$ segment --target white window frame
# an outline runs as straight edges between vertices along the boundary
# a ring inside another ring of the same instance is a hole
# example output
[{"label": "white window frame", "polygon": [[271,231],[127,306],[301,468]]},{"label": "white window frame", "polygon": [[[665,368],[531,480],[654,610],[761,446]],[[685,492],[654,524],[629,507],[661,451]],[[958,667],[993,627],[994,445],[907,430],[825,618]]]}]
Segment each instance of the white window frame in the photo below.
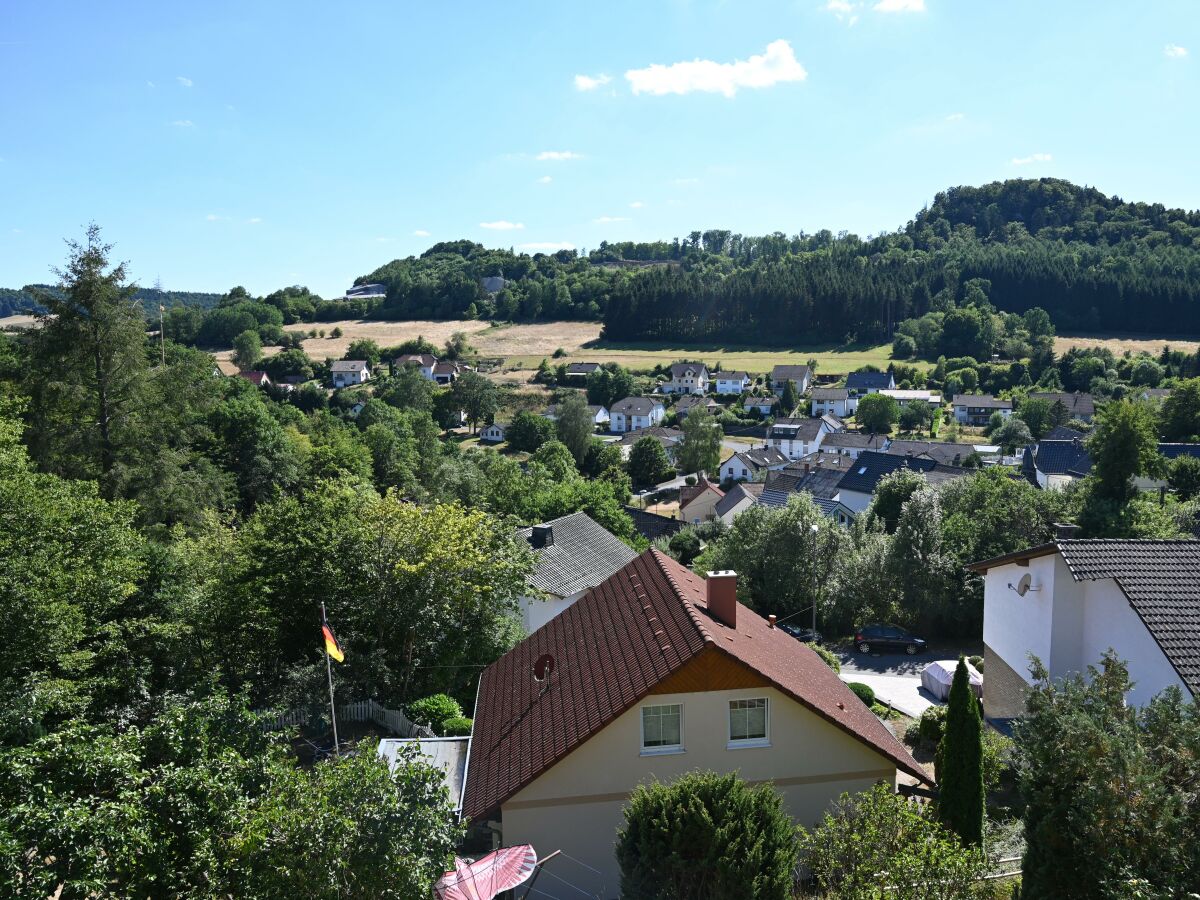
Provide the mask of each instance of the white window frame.
[{"label": "white window frame", "polygon": [[[770,747],[770,701],[768,697],[743,697],[730,699],[726,705],[727,735],[727,749],[732,750]],[[732,715],[734,703],[759,700],[764,703],[765,732],[763,737],[734,739],[732,735]]]},{"label": "white window frame", "polygon": [[[682,703],[648,703],[641,706],[639,710],[640,756],[651,756],[680,754],[685,752],[684,735],[685,720],[684,707]],[[653,708],[662,708],[665,707],[677,707],[679,711],[679,744],[649,747],[645,746],[645,710]]]}]

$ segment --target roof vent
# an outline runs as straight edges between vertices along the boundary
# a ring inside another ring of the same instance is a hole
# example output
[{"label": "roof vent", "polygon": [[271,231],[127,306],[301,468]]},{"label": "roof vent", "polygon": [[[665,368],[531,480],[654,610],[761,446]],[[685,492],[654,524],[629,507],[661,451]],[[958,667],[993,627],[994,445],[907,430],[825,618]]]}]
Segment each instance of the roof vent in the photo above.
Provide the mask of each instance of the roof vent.
[{"label": "roof vent", "polygon": [[542,524],[532,526],[530,538],[530,544],[535,550],[554,545],[554,541],[553,526],[548,524]]},{"label": "roof vent", "polygon": [[1080,526],[1072,523],[1053,523],[1056,539],[1072,539],[1077,537],[1080,531]]},{"label": "roof vent", "polygon": [[708,611],[715,619],[731,628],[736,628],[737,606],[736,598],[737,572],[730,570],[707,572],[706,585],[706,596]]}]

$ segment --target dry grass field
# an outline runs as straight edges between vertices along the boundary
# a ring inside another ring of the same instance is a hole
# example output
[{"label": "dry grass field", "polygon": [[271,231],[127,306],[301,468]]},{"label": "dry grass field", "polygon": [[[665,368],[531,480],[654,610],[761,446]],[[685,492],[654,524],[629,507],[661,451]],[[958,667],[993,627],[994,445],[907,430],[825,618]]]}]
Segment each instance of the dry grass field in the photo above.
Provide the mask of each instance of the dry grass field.
[{"label": "dry grass field", "polygon": [[1100,336],[1072,336],[1062,335],[1055,338],[1054,346],[1056,354],[1060,355],[1073,348],[1109,347],[1115,355],[1121,356],[1126,351],[1136,354],[1144,351],[1156,355],[1161,351],[1164,345],[1168,345],[1173,349],[1193,353],[1200,349],[1200,339],[1193,335],[1178,336],[1150,337],[1143,335],[1114,335]]}]

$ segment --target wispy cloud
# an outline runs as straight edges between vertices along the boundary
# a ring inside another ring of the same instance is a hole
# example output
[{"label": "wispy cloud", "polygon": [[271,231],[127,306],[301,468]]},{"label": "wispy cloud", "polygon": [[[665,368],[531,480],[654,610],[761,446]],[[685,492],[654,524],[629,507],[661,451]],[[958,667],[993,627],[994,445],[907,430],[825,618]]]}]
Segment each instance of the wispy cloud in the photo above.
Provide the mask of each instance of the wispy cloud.
[{"label": "wispy cloud", "polygon": [[226,217],[211,213],[206,215],[206,221],[213,222],[222,220]]},{"label": "wispy cloud", "polygon": [[417,229],[412,232],[413,236],[422,237],[427,237],[431,235],[430,231],[423,229]]},{"label": "wispy cloud", "polygon": [[519,230],[524,228],[523,223],[515,223],[505,220],[499,220],[491,222],[480,222],[478,226],[485,229],[506,231],[513,230]]},{"label": "wispy cloud", "polygon": [[536,156],[536,160],[541,161],[562,161],[573,160],[582,158],[582,154],[571,151],[542,151]]},{"label": "wispy cloud", "polygon": [[190,120],[186,119],[176,120],[171,123],[173,126],[183,128],[189,128],[194,127],[194,123]]},{"label": "wispy cloud", "polygon": [[924,0],[880,0],[872,7],[876,11],[885,13],[908,12],[922,12],[926,9]]},{"label": "wispy cloud", "polygon": [[610,76],[604,73],[593,76],[578,74],[574,76],[574,85],[577,90],[582,91],[591,91],[608,84],[611,80]]},{"label": "wispy cloud", "polygon": [[646,204],[642,201],[638,200],[632,202],[629,204],[630,208],[635,209],[642,209]]},{"label": "wispy cloud", "polygon": [[156,86],[154,82],[147,79],[146,83],[147,87],[151,88],[155,88]]},{"label": "wispy cloud", "polygon": [[828,0],[825,9],[833,14],[841,21],[846,21],[848,25],[853,26],[859,19],[859,13],[863,4],[859,2],[848,2],[848,0]]},{"label": "wispy cloud", "polygon": [[727,97],[733,97],[739,88],[762,89],[783,82],[804,81],[808,73],[797,60],[789,42],[781,39],[770,43],[763,54],[728,63],[697,59],[668,65],[654,64],[642,69],[632,69],[624,73],[635,95],[645,93],[656,95],[681,94],[696,92],[720,93]]},{"label": "wispy cloud", "polygon": [[247,224],[258,224],[262,223],[263,219],[257,216],[255,217],[251,217],[246,220]]},{"label": "wispy cloud", "polygon": [[518,249],[524,250],[535,253],[537,252],[548,253],[556,252],[562,250],[575,250],[576,246],[568,242],[531,242],[518,245]]},{"label": "wispy cloud", "polygon": [[1168,43],[1164,48],[1163,53],[1167,58],[1176,59],[1184,58],[1188,56],[1188,51],[1185,47],[1172,43]]},{"label": "wispy cloud", "polygon": [[1011,164],[1015,166],[1022,166],[1035,163],[1048,162],[1053,160],[1052,154],[1046,153],[1035,153],[1025,157],[1016,157],[1011,160]]},{"label": "wispy cloud", "polygon": [[550,175],[545,175],[537,179],[538,183],[543,184],[550,184],[553,180]]},{"label": "wispy cloud", "polygon": [[945,117],[945,122],[957,122],[962,121],[966,118],[966,114],[961,112],[959,112],[950,114]]},{"label": "wispy cloud", "polygon": [[191,88],[194,83],[191,79],[183,76],[176,76],[177,82],[182,86],[186,88]]},{"label": "wispy cloud", "polygon": [[603,215],[594,219],[593,222],[597,224],[605,224],[629,221],[629,217]]}]

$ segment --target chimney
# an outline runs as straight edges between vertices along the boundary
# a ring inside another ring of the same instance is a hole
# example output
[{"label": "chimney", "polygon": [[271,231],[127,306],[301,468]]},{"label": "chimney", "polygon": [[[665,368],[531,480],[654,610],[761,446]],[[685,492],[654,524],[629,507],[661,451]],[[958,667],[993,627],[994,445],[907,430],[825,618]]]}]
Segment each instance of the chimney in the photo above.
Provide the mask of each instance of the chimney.
[{"label": "chimney", "polygon": [[549,524],[543,524],[539,525],[533,525],[529,542],[534,549],[539,549],[554,545],[553,526]]},{"label": "chimney", "polygon": [[768,624],[770,628],[774,628],[776,624],[777,618],[776,614],[770,614],[768,617]]},{"label": "chimney", "polygon": [[1071,539],[1076,538],[1080,530],[1080,526],[1069,523],[1054,523],[1052,527],[1054,528],[1056,539]]},{"label": "chimney", "polygon": [[806,462],[804,465],[804,469],[803,470],[806,475],[810,473],[810,464]]},{"label": "chimney", "polygon": [[732,569],[707,573],[706,586],[707,607],[711,615],[720,622],[732,628],[736,628],[736,598],[737,574]]}]

